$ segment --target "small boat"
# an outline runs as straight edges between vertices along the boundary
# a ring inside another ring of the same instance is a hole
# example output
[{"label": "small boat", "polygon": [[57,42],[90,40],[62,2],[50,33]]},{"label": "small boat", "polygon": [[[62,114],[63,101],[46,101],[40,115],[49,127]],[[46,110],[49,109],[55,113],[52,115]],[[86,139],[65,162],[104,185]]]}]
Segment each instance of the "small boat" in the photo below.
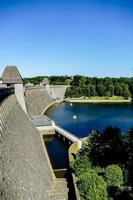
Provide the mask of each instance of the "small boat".
[{"label": "small boat", "polygon": [[70,106],[73,106],[72,102],[71,104],[70,102]]},{"label": "small boat", "polygon": [[77,119],[77,116],[75,115],[73,115],[73,119]]}]

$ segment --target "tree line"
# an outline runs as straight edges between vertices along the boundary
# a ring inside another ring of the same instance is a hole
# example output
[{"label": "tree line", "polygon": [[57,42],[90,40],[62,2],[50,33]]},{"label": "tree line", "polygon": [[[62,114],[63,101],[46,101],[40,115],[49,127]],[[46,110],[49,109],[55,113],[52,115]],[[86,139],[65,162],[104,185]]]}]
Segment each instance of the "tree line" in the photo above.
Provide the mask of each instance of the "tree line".
[{"label": "tree line", "polygon": [[120,78],[113,78],[107,77],[105,78],[89,77],[78,75],[74,76],[41,76],[30,78],[23,78],[24,84],[29,83],[29,82],[35,85],[39,85],[42,81],[44,78],[48,78],[51,85],[68,85],[71,87],[68,87],[66,93],[66,97],[89,97],[98,96],[102,97],[103,96],[107,97],[118,96],[122,96],[125,98],[129,98],[133,93],[133,78],[122,77]]},{"label": "tree line", "polygon": [[97,78],[95,77],[93,78],[81,76],[74,76],[71,83],[71,87],[68,88],[66,92],[66,97],[83,97],[81,96],[87,97],[100,96],[100,97],[104,96],[107,97],[118,96],[122,96],[125,98],[129,98],[133,93],[133,78],[108,78],[110,77],[104,78]]},{"label": "tree line", "polygon": [[81,195],[81,199],[90,200],[100,200],[98,199],[105,200],[109,199],[112,200],[133,199],[133,140],[133,128],[129,130],[128,134],[123,134],[119,128],[110,126],[105,129],[103,133],[99,133],[98,131],[93,131],[88,137],[87,141],[84,146],[81,152],[75,157],[75,161],[72,163],[72,167],[73,171],[77,177],[79,190]]},{"label": "tree line", "polygon": [[48,78],[49,81],[51,85],[69,85],[71,83],[72,79],[72,77],[68,76],[36,76],[38,77],[27,78],[23,78],[23,80],[24,84],[31,83],[34,85],[38,85],[42,82],[44,78]]}]

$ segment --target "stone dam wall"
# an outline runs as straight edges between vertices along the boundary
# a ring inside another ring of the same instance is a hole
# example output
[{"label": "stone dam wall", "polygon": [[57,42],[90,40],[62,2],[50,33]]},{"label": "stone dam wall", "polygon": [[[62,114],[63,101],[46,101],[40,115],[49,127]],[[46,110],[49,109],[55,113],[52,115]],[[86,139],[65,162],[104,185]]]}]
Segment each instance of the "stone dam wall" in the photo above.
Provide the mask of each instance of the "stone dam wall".
[{"label": "stone dam wall", "polygon": [[68,86],[64,85],[50,85],[50,89],[49,87],[50,91],[50,92],[53,98],[59,98],[63,99],[65,97],[65,93]]},{"label": "stone dam wall", "polygon": [[44,109],[50,104],[54,101],[53,100],[52,97],[48,94],[47,89],[45,87],[41,87],[43,88],[28,89],[25,91],[26,99],[26,103],[28,112],[30,116],[39,115],[41,115],[42,114]]},{"label": "stone dam wall", "polygon": [[[39,133],[33,126],[30,120],[26,115],[18,103],[15,95],[11,95],[2,102],[0,106],[0,199],[3,200],[51,200],[50,196],[48,192],[51,188],[54,183],[54,177],[49,164],[47,157],[46,150],[41,137]],[[38,97],[41,98],[42,91],[35,93],[27,90],[28,96],[28,102],[30,114],[38,114],[37,110],[35,109],[32,110],[36,104]],[[38,107],[40,113],[42,111],[42,107]],[[47,104],[51,100],[49,97],[49,100],[45,102]],[[33,102],[29,100],[33,98]],[[42,105],[44,110],[44,104],[43,105]],[[43,101],[43,99],[40,100]]]}]

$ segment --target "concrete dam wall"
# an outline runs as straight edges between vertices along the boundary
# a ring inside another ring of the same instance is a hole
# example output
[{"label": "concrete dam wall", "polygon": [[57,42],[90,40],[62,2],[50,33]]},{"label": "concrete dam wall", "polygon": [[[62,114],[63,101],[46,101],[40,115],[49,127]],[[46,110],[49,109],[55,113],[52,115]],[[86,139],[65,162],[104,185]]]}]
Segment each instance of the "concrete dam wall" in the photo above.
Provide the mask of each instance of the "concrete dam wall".
[{"label": "concrete dam wall", "polygon": [[32,115],[42,115],[43,111],[54,102],[52,96],[49,92],[48,88],[43,86],[34,86],[31,88],[24,88],[22,78],[16,66],[7,66],[4,71],[2,77],[0,85],[2,89],[4,86],[4,92],[1,88],[0,111],[0,200],[68,200],[69,191],[66,180],[63,179],[59,180],[54,175],[47,152],[42,135],[35,127],[32,123]]},{"label": "concrete dam wall", "polygon": [[[27,199],[35,200],[49,200],[51,199],[47,191],[50,190],[54,181],[54,177],[48,161],[46,151],[43,142],[39,133],[33,126],[30,120],[26,115],[18,103],[15,95],[11,95],[2,102],[0,106],[0,152],[0,200],[29,200]],[[33,108],[36,103],[36,99],[41,98],[39,94],[42,92],[37,93],[37,97],[33,92],[32,94],[28,91],[29,96],[28,97],[28,103],[32,104],[30,108],[30,114],[36,114],[37,110],[36,109],[32,111],[31,107]],[[30,101],[30,98],[33,98],[36,97],[34,102]],[[39,111],[41,111],[41,107],[38,107]]]},{"label": "concrete dam wall", "polygon": [[48,94],[47,89],[44,87],[40,88],[34,89],[27,89],[25,93],[26,95],[26,103],[28,112],[30,116],[39,115],[41,115],[43,111],[47,106],[53,102],[53,101],[52,97]]},{"label": "concrete dam wall", "polygon": [[49,86],[51,95],[53,98],[59,98],[63,99],[65,97],[65,93],[68,86],[64,85],[51,85]]}]

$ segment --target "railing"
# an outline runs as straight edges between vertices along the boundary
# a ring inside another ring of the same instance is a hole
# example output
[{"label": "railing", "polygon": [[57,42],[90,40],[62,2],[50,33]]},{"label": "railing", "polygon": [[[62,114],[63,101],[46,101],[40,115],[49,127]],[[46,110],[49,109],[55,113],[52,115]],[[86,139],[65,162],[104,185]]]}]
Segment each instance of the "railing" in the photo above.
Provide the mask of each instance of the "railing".
[{"label": "railing", "polygon": [[71,133],[58,126],[55,124],[53,124],[53,126],[55,130],[56,131],[61,134],[69,140],[73,142],[76,142],[78,144],[78,148],[81,149],[82,147],[82,141],[79,139],[81,138],[79,138],[76,136],[75,136]]}]

